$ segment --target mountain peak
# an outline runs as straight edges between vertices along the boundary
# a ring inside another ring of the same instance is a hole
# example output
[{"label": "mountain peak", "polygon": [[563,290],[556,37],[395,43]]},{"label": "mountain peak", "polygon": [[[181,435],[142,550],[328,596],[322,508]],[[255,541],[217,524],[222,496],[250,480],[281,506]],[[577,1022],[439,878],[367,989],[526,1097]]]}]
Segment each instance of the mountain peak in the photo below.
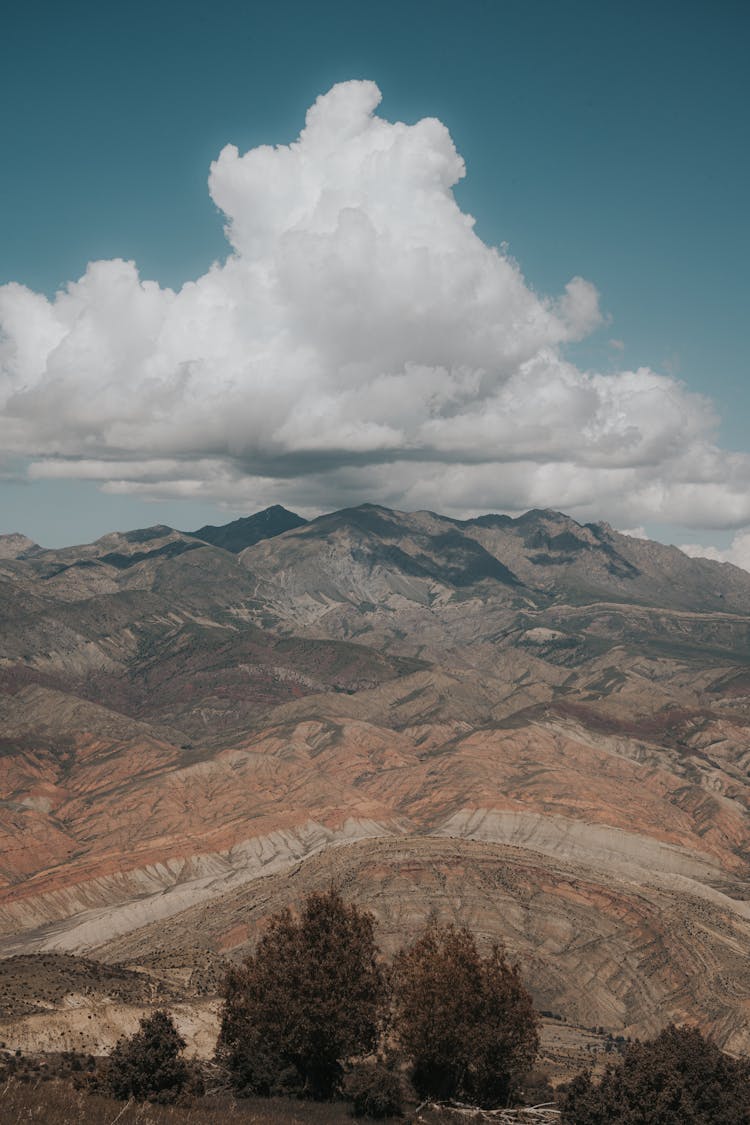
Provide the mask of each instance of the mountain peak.
[{"label": "mountain peak", "polygon": [[30,552],[40,550],[39,546],[31,539],[25,535],[17,532],[0,535],[0,558],[5,559],[12,559],[17,558]]},{"label": "mountain peak", "polygon": [[234,553],[238,553],[262,540],[271,538],[306,524],[307,520],[277,504],[247,517],[241,517],[222,526],[207,525],[195,531],[186,533],[205,542]]}]

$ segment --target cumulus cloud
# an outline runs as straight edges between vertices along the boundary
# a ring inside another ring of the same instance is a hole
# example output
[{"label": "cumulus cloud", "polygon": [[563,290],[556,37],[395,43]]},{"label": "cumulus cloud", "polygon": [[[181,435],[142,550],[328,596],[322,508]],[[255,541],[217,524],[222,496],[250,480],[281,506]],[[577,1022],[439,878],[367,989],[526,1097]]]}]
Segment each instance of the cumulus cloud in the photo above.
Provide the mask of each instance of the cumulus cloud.
[{"label": "cumulus cloud", "polygon": [[750,571],[750,529],[746,529],[735,535],[729,547],[724,550],[716,547],[697,544],[681,544],[680,549],[689,556],[711,559],[716,561],[729,563],[746,570]]},{"label": "cumulus cloud", "polygon": [[750,522],[750,456],[724,453],[714,445],[716,421],[710,403],[672,377],[644,368],[605,374],[580,370],[567,360],[565,345],[583,338],[602,322],[596,289],[574,277],[559,297],[543,297],[528,285],[513,258],[480,240],[451,190],[466,172],[445,125],[432,117],[410,125],[388,122],[376,113],[381,93],[371,81],[338,84],[311,107],[298,140],[287,146],[261,146],[242,155],[229,144],[210,167],[209,193],[226,217],[229,257],[176,292],[140,278],[134,262],[97,261],[51,300],[16,283],[0,288],[0,445],[6,453],[32,457],[32,478],[75,477],[97,480],[110,492],[210,499],[238,507],[277,501],[310,510],[366,500],[454,512],[555,506],[579,516],[635,525],[655,519],[702,527],[741,526]]}]

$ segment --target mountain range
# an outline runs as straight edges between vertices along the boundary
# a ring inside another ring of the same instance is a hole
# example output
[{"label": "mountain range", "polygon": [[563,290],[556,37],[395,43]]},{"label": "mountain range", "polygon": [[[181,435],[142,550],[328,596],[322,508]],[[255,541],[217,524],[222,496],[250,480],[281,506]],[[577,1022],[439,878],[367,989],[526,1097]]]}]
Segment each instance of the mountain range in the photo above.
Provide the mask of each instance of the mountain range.
[{"label": "mountain range", "polygon": [[484,943],[500,938],[520,963],[538,1005],[563,1024],[601,1027],[614,1034],[648,1035],[670,1019],[697,1021],[730,1050],[750,1050],[750,784],[750,573],[547,510],[463,520],[365,505],[306,521],[278,506],[227,525],[183,533],[163,525],[105,536],[91,544],[50,551],[15,533],[0,539],[0,957],[70,954],[188,978],[203,964],[244,954],[268,913],[332,882],[376,915],[381,944],[392,951],[434,915],[468,924]]}]

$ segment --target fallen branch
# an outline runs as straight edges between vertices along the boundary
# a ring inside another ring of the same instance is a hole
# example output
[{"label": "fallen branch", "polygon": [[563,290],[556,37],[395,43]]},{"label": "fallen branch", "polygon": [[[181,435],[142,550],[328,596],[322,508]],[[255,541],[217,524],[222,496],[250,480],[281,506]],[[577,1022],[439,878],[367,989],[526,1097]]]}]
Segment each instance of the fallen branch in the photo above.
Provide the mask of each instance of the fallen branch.
[{"label": "fallen branch", "polygon": [[486,1122],[496,1125],[546,1125],[546,1123],[559,1123],[560,1112],[551,1101],[533,1106],[488,1110],[459,1103],[440,1103],[424,1102],[417,1108],[414,1120],[416,1125],[420,1122],[419,1113],[424,1110],[436,1112],[447,1111],[477,1125]]}]

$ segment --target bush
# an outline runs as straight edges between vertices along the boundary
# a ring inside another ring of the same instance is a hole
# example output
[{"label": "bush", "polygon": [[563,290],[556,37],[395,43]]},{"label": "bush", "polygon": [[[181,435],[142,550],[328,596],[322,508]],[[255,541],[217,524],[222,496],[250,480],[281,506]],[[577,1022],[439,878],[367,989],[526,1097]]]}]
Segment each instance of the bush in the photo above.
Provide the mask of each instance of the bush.
[{"label": "bush", "polygon": [[550,1082],[550,1076],[548,1070],[538,1069],[533,1069],[523,1075],[518,1091],[519,1099],[525,1106],[535,1106],[547,1103],[553,1103],[555,1099],[555,1091]]},{"label": "bush", "polygon": [[620,1062],[609,1064],[597,1084],[589,1072],[584,1072],[572,1081],[562,1095],[560,1104],[562,1121],[571,1125],[705,1125],[750,1125],[750,1066],[746,1060],[735,1060],[724,1054],[712,1041],[705,1039],[697,1029],[669,1025],[653,1040],[628,1045]]},{"label": "bush", "polygon": [[530,995],[521,982],[518,966],[508,964],[502,951],[495,945],[487,957],[481,957],[473,937],[466,929],[432,926],[414,945],[398,954],[394,963],[394,1029],[402,1047],[413,1063],[413,1082],[421,1097],[460,1098],[487,1107],[507,1104],[517,1090],[520,1077],[532,1066],[539,1048],[538,1022]]},{"label": "bush", "polygon": [[140,1030],[132,1036],[121,1039],[110,1054],[100,1085],[103,1091],[120,1100],[134,1099],[165,1104],[173,1103],[189,1086],[192,1080],[189,1067],[181,1055],[186,1043],[177,1030],[171,1017],[166,1011],[160,1010],[140,1020]]},{"label": "bush", "polygon": [[402,1079],[388,1065],[381,1061],[356,1063],[348,1072],[344,1083],[344,1095],[353,1102],[353,1111],[355,1116],[377,1119],[402,1115],[403,1109]]},{"label": "bush", "polygon": [[387,998],[383,974],[377,960],[372,917],[346,904],[334,890],[324,894],[311,894],[305,901],[299,921],[287,910],[271,918],[254,955],[228,974],[217,1057],[228,1069],[232,1084],[239,1093],[293,1094],[329,1100],[340,1086],[343,1063],[349,1058],[370,1053],[377,1044]]}]

